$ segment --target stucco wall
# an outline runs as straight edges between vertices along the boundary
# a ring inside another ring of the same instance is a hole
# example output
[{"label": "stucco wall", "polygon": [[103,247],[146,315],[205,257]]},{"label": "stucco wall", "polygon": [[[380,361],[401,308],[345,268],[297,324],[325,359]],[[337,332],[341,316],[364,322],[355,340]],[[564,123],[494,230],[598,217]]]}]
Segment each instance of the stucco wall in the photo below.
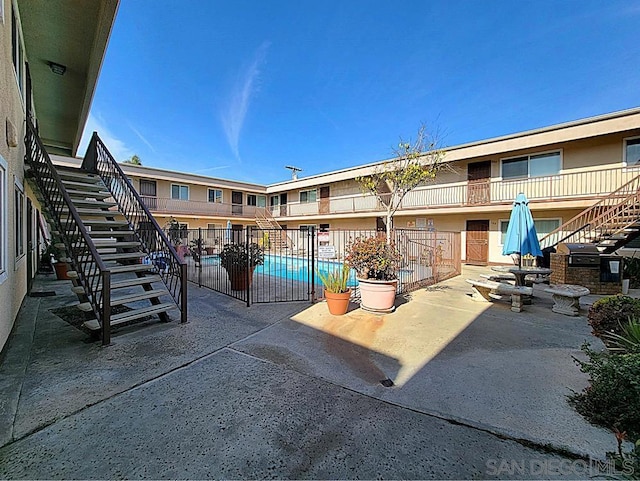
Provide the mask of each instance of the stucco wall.
[{"label": "stucco wall", "polygon": [[[11,330],[17,313],[26,293],[26,255],[16,262],[15,247],[14,183],[16,179],[24,186],[24,167],[23,163],[24,151],[24,122],[25,112],[23,103],[20,96],[11,57],[11,0],[1,0],[4,4],[5,22],[0,24],[0,154],[8,164],[7,181],[7,206],[3,216],[7,214],[7,237],[6,262],[7,278],[0,286],[0,349],[4,346]],[[7,131],[7,120],[14,126],[18,145],[14,147],[8,146]],[[26,240],[26,223],[23,234]]]}]

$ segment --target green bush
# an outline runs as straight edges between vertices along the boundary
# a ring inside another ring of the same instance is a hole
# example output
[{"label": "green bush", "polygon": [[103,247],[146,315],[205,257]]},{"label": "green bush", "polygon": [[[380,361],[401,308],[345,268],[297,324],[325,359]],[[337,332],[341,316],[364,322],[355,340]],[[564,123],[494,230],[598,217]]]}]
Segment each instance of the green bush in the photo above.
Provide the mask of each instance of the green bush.
[{"label": "green bush", "polygon": [[621,334],[613,333],[606,333],[603,335],[603,339],[606,343],[608,350],[615,353],[640,353],[640,321],[634,318],[625,323],[621,323]]},{"label": "green bush", "polygon": [[631,288],[640,288],[640,257],[635,257],[633,258],[625,258],[623,265],[623,274],[625,279],[629,279]]},{"label": "green bush", "polygon": [[576,410],[594,424],[600,425],[610,429],[626,432],[629,439],[640,439],[640,353],[614,354],[593,351],[587,343],[582,348],[588,357],[589,361],[581,361],[574,358],[582,371],[590,376],[590,386],[586,387],[581,393],[575,393],[569,397],[569,402],[574,406]]},{"label": "green bush", "polygon": [[592,333],[596,336],[602,338],[605,333],[612,333],[620,334],[622,330],[621,326],[627,323],[631,318],[640,318],[640,300],[632,298],[628,296],[617,295],[602,298],[594,303],[589,310],[588,321],[592,328]]}]

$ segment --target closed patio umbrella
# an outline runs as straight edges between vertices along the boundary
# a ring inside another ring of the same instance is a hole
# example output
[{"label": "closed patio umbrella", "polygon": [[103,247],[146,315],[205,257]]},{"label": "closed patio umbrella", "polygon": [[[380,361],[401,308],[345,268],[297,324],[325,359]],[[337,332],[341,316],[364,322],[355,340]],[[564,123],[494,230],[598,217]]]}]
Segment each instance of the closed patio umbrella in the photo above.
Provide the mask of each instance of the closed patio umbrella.
[{"label": "closed patio umbrella", "polygon": [[531,212],[528,206],[528,201],[526,197],[523,193],[519,193],[515,199],[509,222],[503,247],[502,255],[519,254],[518,262],[518,266],[521,267],[521,259],[523,255],[529,254],[537,257],[542,255],[534,223]]}]

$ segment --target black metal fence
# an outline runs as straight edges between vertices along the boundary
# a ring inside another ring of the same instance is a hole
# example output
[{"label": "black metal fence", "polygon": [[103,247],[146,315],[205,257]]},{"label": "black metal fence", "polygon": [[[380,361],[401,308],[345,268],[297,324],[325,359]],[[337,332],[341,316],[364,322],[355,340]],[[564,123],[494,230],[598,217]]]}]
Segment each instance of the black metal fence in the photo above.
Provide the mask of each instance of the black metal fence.
[{"label": "black metal fence", "polygon": [[[323,289],[317,273],[327,273],[341,268],[350,243],[357,238],[380,236],[386,234],[373,230],[342,230],[318,231],[312,227],[295,230],[247,228],[241,230],[223,229],[184,229],[168,234],[177,246],[177,251],[186,261],[189,281],[241,300],[248,304],[295,301],[315,301],[323,298]],[[460,250],[460,233],[405,229],[394,229],[393,238],[402,257],[398,288],[399,293],[405,293],[459,274],[461,269]],[[348,278],[355,298],[359,297],[356,275],[353,270]]]}]

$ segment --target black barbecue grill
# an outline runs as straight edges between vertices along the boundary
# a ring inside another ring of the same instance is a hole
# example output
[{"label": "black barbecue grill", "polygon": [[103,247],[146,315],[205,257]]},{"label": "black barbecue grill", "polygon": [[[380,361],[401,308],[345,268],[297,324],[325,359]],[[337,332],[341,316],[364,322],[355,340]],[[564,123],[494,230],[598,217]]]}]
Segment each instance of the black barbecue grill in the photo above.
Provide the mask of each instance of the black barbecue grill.
[{"label": "black barbecue grill", "polygon": [[600,269],[600,252],[595,245],[583,243],[562,243],[557,245],[557,253],[570,256],[568,261],[569,267],[588,267]]}]

